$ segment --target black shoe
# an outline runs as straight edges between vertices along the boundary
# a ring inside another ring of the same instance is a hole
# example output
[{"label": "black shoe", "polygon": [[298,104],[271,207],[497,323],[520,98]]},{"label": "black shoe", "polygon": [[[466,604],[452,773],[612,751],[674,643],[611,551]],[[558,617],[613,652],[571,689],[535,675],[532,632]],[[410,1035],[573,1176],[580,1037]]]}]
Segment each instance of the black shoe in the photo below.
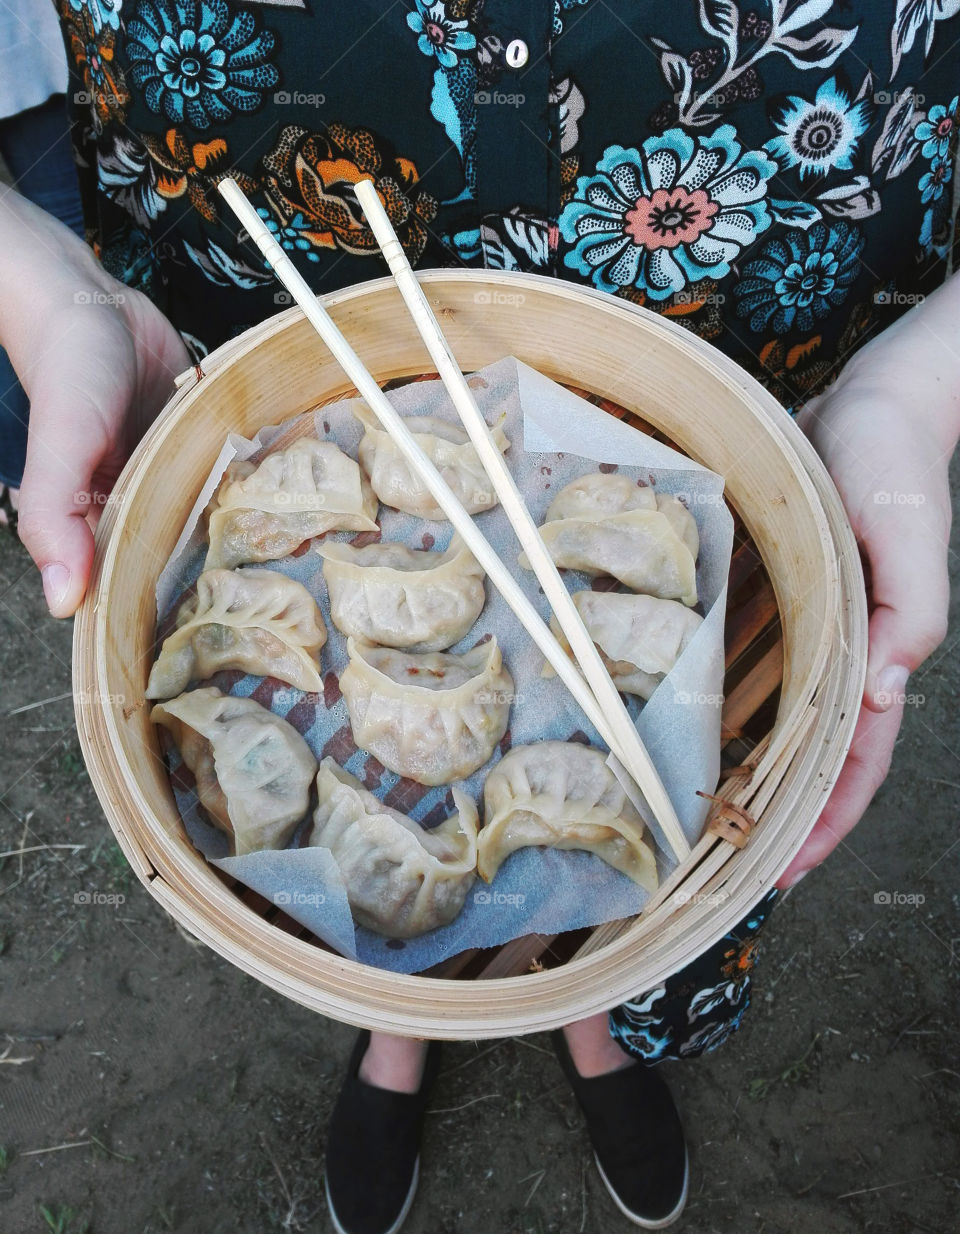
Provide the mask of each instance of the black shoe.
[{"label": "black shoe", "polygon": [[346,1077],[330,1120],[326,1157],[326,1197],[333,1225],[339,1234],[396,1234],[406,1219],[415,1197],[419,1173],[419,1150],[424,1111],[439,1066],[440,1042],[430,1042],[419,1092],[412,1094],[395,1092],[367,1084],[358,1077],[359,1068],[370,1041],[370,1032],[361,1031],[351,1055]]},{"label": "black shoe", "polygon": [[689,1163],[679,1115],[666,1083],[656,1071],[640,1062],[594,1078],[584,1078],[576,1069],[561,1030],[551,1034],[557,1056],[585,1116],[599,1174],[619,1210],[636,1225],[649,1230],[664,1229],[679,1218],[688,1199]]}]

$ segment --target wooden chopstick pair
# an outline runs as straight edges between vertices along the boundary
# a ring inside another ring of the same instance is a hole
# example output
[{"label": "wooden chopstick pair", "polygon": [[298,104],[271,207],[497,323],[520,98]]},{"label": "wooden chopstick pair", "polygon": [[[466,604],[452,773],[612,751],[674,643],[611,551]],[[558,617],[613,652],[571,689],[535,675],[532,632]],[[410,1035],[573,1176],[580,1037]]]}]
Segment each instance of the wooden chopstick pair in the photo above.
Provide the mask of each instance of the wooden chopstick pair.
[{"label": "wooden chopstick pair", "polygon": [[560,625],[580,665],[578,669],[421,447],[378,385],[234,180],[226,177],[217,188],[271,266],[276,277],[290,293],[455,528],[629,776],[635,781],[678,860],[687,857],[691,850],[658,773],[543,541],[448,345],[388,219],[372,181],[360,181],[354,189],[405,302]]}]

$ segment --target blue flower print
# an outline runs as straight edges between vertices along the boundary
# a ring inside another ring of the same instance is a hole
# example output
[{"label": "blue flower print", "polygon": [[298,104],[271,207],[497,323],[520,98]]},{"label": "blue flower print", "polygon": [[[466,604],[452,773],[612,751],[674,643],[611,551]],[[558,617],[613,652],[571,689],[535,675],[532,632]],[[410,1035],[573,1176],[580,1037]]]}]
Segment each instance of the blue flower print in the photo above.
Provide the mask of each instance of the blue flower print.
[{"label": "blue flower print", "polygon": [[952,166],[948,160],[943,158],[934,158],[931,162],[930,169],[920,177],[919,186],[921,193],[921,200],[924,205],[937,200],[943,195],[945,188],[952,180],[953,170]]},{"label": "blue flower print", "polygon": [[283,249],[289,252],[303,252],[309,261],[319,262],[319,255],[314,251],[312,241],[302,233],[308,230],[310,226],[301,212],[296,213],[287,223],[281,225],[265,207],[258,207],[257,212],[266,224],[272,235],[280,244]]},{"label": "blue flower print", "polygon": [[141,0],[127,31],[127,49],[134,83],[143,90],[147,107],[177,123],[187,120],[197,129],[207,129],[214,121],[224,122],[237,112],[251,113],[261,107],[264,91],[278,84],[277,68],[267,62],[276,40],[270,31],[257,31],[255,17],[248,9],[231,10],[223,0]]},{"label": "blue flower print", "polygon": [[771,329],[777,335],[793,328],[806,332],[845,300],[861,269],[860,255],[866,237],[856,228],[843,222],[833,227],[818,222],[808,230],[794,229],[767,244],[759,258],[744,264],[742,280],[734,288],[738,317],[747,319],[750,329],[756,332]]},{"label": "blue flower print", "polygon": [[732,126],[724,125],[708,134],[694,136],[677,127],[646,141],[641,149],[608,146],[593,175],[578,178],[575,197],[565,206],[559,221],[560,232],[570,248],[565,254],[564,263],[608,293],[634,286],[659,301],[704,278],[718,279],[726,275],[742,250],[771,225],[772,219],[765,199],[769,182],[779,169],[763,151],[744,151]]},{"label": "blue flower print", "polygon": [[838,85],[835,78],[830,78],[819,87],[814,102],[790,95],[781,113],[774,122],[781,135],[766,143],[767,152],[782,162],[784,168],[799,167],[801,179],[811,175],[822,176],[833,170],[851,170],[859,139],[867,130],[870,120],[871,105],[865,100],[854,103]]},{"label": "blue flower print", "polygon": [[407,14],[407,24],[418,36],[418,48],[425,55],[435,57],[442,68],[451,69],[457,65],[458,57],[456,53],[473,49],[476,45],[475,35],[468,30],[466,20],[455,20],[447,16],[443,2],[427,4],[422,0],[416,0],[416,11]]},{"label": "blue flower print", "polygon": [[956,132],[958,108],[960,110],[960,96],[956,96],[949,106],[937,105],[932,107],[924,120],[917,125],[914,134],[916,140],[922,143],[922,156],[929,160],[947,158],[951,141]]},{"label": "blue flower print", "polygon": [[95,33],[99,33],[105,26],[116,31],[119,27],[119,17],[122,6],[123,0],[69,0],[69,6],[74,12],[79,14],[85,11],[89,14]]}]

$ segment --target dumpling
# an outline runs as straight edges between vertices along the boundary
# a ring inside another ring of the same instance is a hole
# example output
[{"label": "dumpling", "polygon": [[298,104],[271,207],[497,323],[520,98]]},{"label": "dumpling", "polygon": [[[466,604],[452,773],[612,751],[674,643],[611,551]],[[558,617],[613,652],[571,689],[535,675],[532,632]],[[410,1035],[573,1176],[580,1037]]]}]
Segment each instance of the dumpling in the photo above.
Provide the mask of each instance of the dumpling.
[{"label": "dumpling", "polygon": [[[595,473],[573,482],[580,499],[567,495],[568,485],[554,500],[549,510],[581,509],[581,513],[547,521],[539,529],[544,542],[557,567],[578,570],[590,575],[610,574],[632,590],[667,599],[677,599],[689,606],[696,604],[696,527],[691,515],[678,500],[667,495],[653,496],[654,509],[642,490],[622,476]],[[518,557],[521,567],[530,569],[525,552]]]},{"label": "dumpling", "polygon": [[316,780],[319,800],[308,845],[329,848],[343,878],[351,911],[358,924],[390,938],[411,938],[451,922],[460,912],[476,872],[478,811],[472,798],[454,788],[455,813],[434,828],[425,828],[407,816],[383,804],[354,777],[329,757],[322,759]]},{"label": "dumpling", "polygon": [[495,637],[463,654],[437,652],[414,654],[348,639],[349,664],[340,677],[340,687],[350,716],[354,740],[359,747],[375,755],[388,769],[426,785],[439,785],[467,777],[488,761],[507,728],[514,681],[504,667]]},{"label": "dumpling", "polygon": [[220,669],[238,669],[247,673],[273,676],[303,691],[321,693],[323,688],[319,667],[319,653],[328,638],[322,615],[312,596],[303,585],[273,570],[251,568],[238,570],[212,569],[199,576],[195,595],[180,606],[174,631],[165,641],[150,676],[145,697],[153,699],[171,698],[185,690],[191,680],[204,680]]},{"label": "dumpling", "polygon": [[450,646],[463,638],[479,616],[485,602],[484,571],[457,534],[444,552],[412,550],[399,543],[378,543],[359,548],[338,541],[319,544],[315,549],[324,559],[323,571],[330,597],[332,622],[345,634],[387,646],[418,651],[436,651]]},{"label": "dumpling", "polygon": [[334,443],[305,437],[269,455],[251,471],[249,464],[228,470],[208,510],[209,546],[204,569],[280,559],[290,553],[306,540],[334,530],[376,531],[377,500],[359,466]]},{"label": "dumpling", "polygon": [[[433,416],[404,417],[404,423],[469,513],[474,514],[491,508],[498,503],[498,498],[463,425]],[[409,514],[434,521],[444,521],[446,516],[418,476],[412,470],[399,448],[365,405],[359,402],[353,412],[366,428],[359,447],[360,463],[369,476],[374,492],[383,503]],[[504,454],[511,443],[501,427],[497,426],[491,430],[496,447]]]},{"label": "dumpling", "polygon": [[260,850],[283,848],[308,809],[310,786],[318,764],[304,738],[286,721],[250,699],[229,696],[210,686],[189,692],[153,707],[150,720],[169,729],[187,765],[195,775],[198,797],[214,824],[231,837],[234,856]]},{"label": "dumpling", "polygon": [[[638,594],[606,593],[583,590],[573,594],[573,599],[590,636],[597,645],[608,671],[619,690],[649,699],[666,674],[671,671],[704,619],[681,603]],[[551,617],[551,628],[568,653],[569,645],[555,617]],[[553,675],[553,669],[546,664],[543,676]]]},{"label": "dumpling", "polygon": [[620,474],[595,472],[579,477],[560,490],[547,509],[546,522],[569,518],[598,518],[623,513],[633,509],[657,510],[666,516],[695,559],[699,552],[699,536],[695,519],[679,499],[671,494],[661,493],[648,486],[641,486],[628,477]]},{"label": "dumpling", "polygon": [[489,883],[508,856],[520,848],[539,845],[562,849],[582,849],[593,853],[651,892],[658,884],[654,852],[646,840],[643,821],[609,766],[603,751],[574,742],[544,741],[512,748],[488,775],[484,788],[484,824],[478,840],[478,873]]}]

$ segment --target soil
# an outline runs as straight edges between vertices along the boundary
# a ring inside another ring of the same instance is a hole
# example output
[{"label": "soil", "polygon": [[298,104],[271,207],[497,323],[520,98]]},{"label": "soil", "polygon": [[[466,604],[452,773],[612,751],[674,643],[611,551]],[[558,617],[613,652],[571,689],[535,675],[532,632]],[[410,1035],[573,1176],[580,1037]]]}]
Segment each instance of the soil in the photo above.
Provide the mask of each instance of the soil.
[{"label": "soil", "polygon": [[[4,1234],[262,1234],[331,1231],[323,1200],[323,1132],[354,1031],[287,1002],[186,936],[136,882],[111,836],[85,772],[74,731],[70,679],[71,625],[47,617],[37,578],[22,547],[8,533],[0,537],[0,852],[57,844],[0,861],[0,1232]],[[960,1038],[957,1031],[960,724],[958,713],[960,624],[915,678],[892,773],[850,841],[784,901],[768,927],[751,1010],[734,1042],[702,1060],[665,1066],[688,1128],[693,1172],[690,1204],[678,1229],[707,1234],[910,1234],[954,1234],[960,1202]],[[428,1118],[419,1196],[406,1228],[412,1234],[484,1231],[499,1234],[566,1234],[633,1229],[615,1210],[596,1174],[580,1118],[545,1036],[450,1045]]]}]

